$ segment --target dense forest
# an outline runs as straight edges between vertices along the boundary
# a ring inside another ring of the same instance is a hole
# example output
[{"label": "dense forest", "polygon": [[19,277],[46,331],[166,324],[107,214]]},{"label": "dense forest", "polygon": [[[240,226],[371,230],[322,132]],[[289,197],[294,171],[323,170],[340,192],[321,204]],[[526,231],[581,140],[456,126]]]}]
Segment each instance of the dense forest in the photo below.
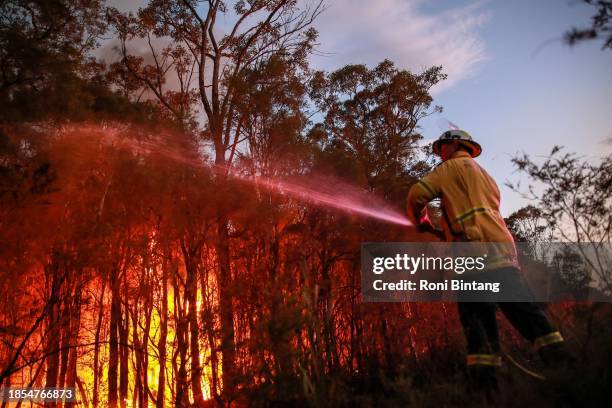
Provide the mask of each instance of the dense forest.
[{"label": "dense forest", "polygon": [[[386,60],[375,66],[349,65],[332,72],[315,71],[307,65],[310,54],[317,51],[316,17],[325,10],[321,2],[265,1],[150,1],[135,14],[123,13],[97,0],[2,1],[0,17],[0,384],[4,386],[76,387],[78,402],[64,405],[85,407],[258,406],[452,406],[475,401],[462,387],[464,341],[454,303],[363,303],[360,298],[360,251],[362,242],[436,240],[409,227],[324,205],[308,198],[308,191],[337,191],[339,201],[356,190],[401,211],[409,187],[435,165],[430,150],[420,144],[419,121],[443,109],[434,104],[430,88],[446,79],[443,67],[435,66],[413,74]],[[610,243],[612,158],[593,164],[555,149],[545,163],[534,163],[529,156],[514,158],[516,168],[545,188],[532,197],[534,204],[512,215],[507,222],[520,241],[565,238]],[[612,360],[612,313],[607,304],[568,301],[546,307],[554,323],[559,324],[578,362],[576,377],[539,381],[512,366],[504,367],[501,398],[506,405],[538,402],[545,406],[608,401]],[[538,367],[528,346],[505,325],[501,334],[508,352],[528,367]],[[283,191],[282,182],[302,186],[301,193]],[[562,229],[569,218],[580,229]]]}]

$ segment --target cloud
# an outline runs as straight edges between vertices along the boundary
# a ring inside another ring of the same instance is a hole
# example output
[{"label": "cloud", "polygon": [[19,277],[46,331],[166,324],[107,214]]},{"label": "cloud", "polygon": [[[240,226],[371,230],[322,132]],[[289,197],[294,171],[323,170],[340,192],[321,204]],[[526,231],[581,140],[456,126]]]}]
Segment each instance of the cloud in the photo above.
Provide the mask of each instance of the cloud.
[{"label": "cloud", "polygon": [[442,65],[449,78],[438,86],[435,92],[439,92],[476,73],[480,63],[487,58],[485,44],[476,31],[491,18],[490,12],[484,10],[484,3],[480,1],[471,2],[464,6],[447,9],[436,14],[427,14],[421,10],[423,4],[423,0],[334,0],[314,24],[320,33],[318,49],[326,55],[312,57],[312,65],[320,69],[331,70],[350,63],[364,63],[372,66],[386,58],[392,59],[399,67],[419,72],[434,65]]},{"label": "cloud", "polygon": [[612,146],[612,136],[611,136],[609,137],[608,137],[599,141],[599,143],[608,146]]},{"label": "cloud", "polygon": [[[418,72],[435,65],[441,65],[448,78],[431,91],[436,94],[477,73],[482,61],[487,58],[486,47],[477,30],[490,20],[492,14],[484,8],[488,0],[467,0],[463,5],[445,9],[435,13],[422,11],[427,0],[326,0],[327,8],[313,24],[319,32],[318,51],[323,54],[311,56],[311,65],[316,69],[333,70],[347,64],[365,63],[371,67],[387,58],[395,62],[398,67]],[[110,5],[114,5],[122,11],[136,11],[147,4],[147,0],[110,0]],[[118,55],[112,48],[117,44],[117,40],[104,43],[97,55],[108,61],[117,60]],[[144,41],[133,41],[130,50],[136,54],[148,55],[148,50]],[[316,0],[301,0],[301,5]]]}]

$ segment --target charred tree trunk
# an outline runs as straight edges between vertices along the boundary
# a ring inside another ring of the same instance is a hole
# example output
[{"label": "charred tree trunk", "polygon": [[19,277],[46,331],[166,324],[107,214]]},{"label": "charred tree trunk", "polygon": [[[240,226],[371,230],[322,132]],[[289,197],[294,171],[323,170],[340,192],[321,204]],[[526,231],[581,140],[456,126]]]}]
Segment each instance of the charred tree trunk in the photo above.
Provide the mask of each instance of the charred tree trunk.
[{"label": "charred tree trunk", "polygon": [[[217,238],[215,247],[217,256],[219,271],[218,277],[221,336],[223,393],[229,402],[233,399],[234,384],[236,375],[234,318],[230,248],[229,221],[222,203],[217,210],[218,221],[217,230]],[[225,154],[227,147],[223,139],[223,124],[224,118],[219,115],[219,98],[218,91],[220,83],[220,79],[218,75],[219,61],[215,60],[215,67],[213,76],[212,111],[207,112],[215,149],[215,164],[221,168],[225,168],[226,162]],[[225,183],[221,175],[216,182]]]},{"label": "charred tree trunk", "polygon": [[152,305],[153,303],[152,292],[148,291],[147,298],[145,316],[145,324],[142,343],[141,341],[142,353],[142,364],[141,368],[142,376],[142,407],[149,407],[148,399],[149,397],[148,372],[148,343],[151,324],[151,319],[153,311]]},{"label": "charred tree trunk", "polygon": [[229,234],[229,230],[227,217],[223,216],[219,218],[218,231],[218,240],[216,246],[217,255],[219,264],[219,288],[221,327],[222,376],[224,393],[231,401],[235,384],[235,343],[234,322],[233,295],[231,291],[231,284],[232,278],[231,274]]},{"label": "charred tree trunk", "polygon": [[283,302],[283,294],[279,279],[280,269],[280,244],[278,235],[273,228],[270,232],[272,237],[269,246],[269,252],[268,257],[270,261],[270,272],[269,281],[272,285],[271,297],[270,314],[269,318],[270,322],[268,326],[270,331],[269,335],[271,342],[270,351],[273,356],[277,374],[284,375],[289,375],[291,368],[291,348],[290,343],[287,338],[288,335],[286,321],[279,320],[280,309],[284,307]]},{"label": "charred tree trunk", "polygon": [[188,324],[185,313],[184,297],[182,303],[180,295],[176,273],[173,277],[174,299],[174,306],[176,326],[176,343],[175,360],[178,356],[180,366],[176,369],[177,373],[175,383],[176,394],[175,397],[175,406],[188,406],[189,404],[186,366],[188,342],[187,336]]},{"label": "charred tree trunk", "polygon": [[[3,386],[7,388],[10,388],[11,383],[10,378],[10,376],[8,376],[0,382],[0,386]],[[2,405],[1,403],[0,408],[6,408],[8,403],[8,399],[4,399],[2,402]],[[42,366],[42,364],[38,367]]]},{"label": "charred tree trunk", "polygon": [[[208,271],[213,269],[215,269],[208,264],[204,264],[203,273],[200,274],[200,285],[203,298],[203,305],[200,317],[207,341],[210,352],[211,376],[211,384],[210,388],[212,397],[219,402],[220,402],[218,391],[219,391],[219,381],[218,374],[219,362],[217,344],[217,338],[215,334],[215,325],[210,297],[211,292],[208,285],[209,279],[209,275]],[[209,254],[204,259],[210,259]]]},{"label": "charred tree trunk", "polygon": [[121,313],[120,311],[119,332],[119,339],[120,343],[119,347],[120,363],[120,371],[119,394],[121,408],[127,408],[127,404],[129,380],[129,350],[128,345],[129,323],[129,319],[127,303],[128,296],[127,277],[127,273],[123,272],[123,295],[125,299],[125,304]]},{"label": "charred tree trunk", "polygon": [[[46,351],[48,354],[46,361],[46,370],[45,387],[56,387],[58,383],[58,378],[60,358],[59,347],[60,349],[60,325],[61,313],[60,308],[61,304],[60,297],[63,279],[60,275],[60,266],[54,253],[51,263],[48,267],[47,272],[51,279],[51,288],[50,299],[48,309]],[[47,402],[44,406],[48,407],[55,406],[55,404]]]},{"label": "charred tree trunk", "polygon": [[66,282],[63,303],[63,312],[60,321],[61,329],[60,364],[58,383],[58,386],[62,387],[65,385],[66,375],[68,368],[68,363],[70,350],[71,336],[71,300],[72,290],[70,282]]},{"label": "charred tree trunk", "polygon": [[[66,379],[64,386],[68,388],[75,388],[77,381],[78,340],[80,331],[81,309],[82,277],[82,271],[79,271],[77,278],[77,283],[75,288],[74,297],[71,307],[71,311],[69,345],[70,344],[67,368]],[[71,407],[75,406],[75,402],[68,402],[64,405],[67,407]]]},{"label": "charred tree trunk", "polygon": [[199,407],[204,406],[204,401],[201,380],[200,349],[199,344],[199,331],[197,313],[197,267],[194,261],[193,254],[183,244],[183,250],[185,261],[187,277],[186,282],[185,295],[188,302],[188,313],[187,318],[189,326],[191,364],[191,383],[194,400],[194,404]]},{"label": "charred tree trunk", "polygon": [[118,396],[118,382],[119,360],[119,329],[121,317],[120,288],[120,280],[116,275],[112,282],[112,286],[110,324],[109,354],[108,377],[108,404],[109,408],[117,408]]},{"label": "charred tree trunk", "polygon": [[[135,329],[139,326],[139,315],[138,302],[135,302],[134,308],[131,313],[133,330],[132,333],[132,344],[134,348],[135,359],[134,363],[135,367],[134,386],[132,397],[132,407],[142,407],[143,399],[142,371],[143,351],[142,345],[138,335],[138,330]],[[147,335],[143,332],[143,338]]]},{"label": "charred tree trunk", "polygon": [[93,400],[92,398],[93,407],[97,407],[99,402],[99,393],[100,373],[101,373],[99,361],[100,349],[100,343],[102,323],[104,314],[104,298],[106,287],[106,280],[103,280],[99,304],[98,315],[95,334],[94,341],[94,351],[93,382]]},{"label": "charred tree trunk", "polygon": [[162,274],[163,273],[161,286],[162,292],[162,300],[160,316],[160,338],[158,343],[159,357],[159,369],[156,408],[164,408],[165,404],[165,392],[166,356],[166,339],[168,331],[168,291],[167,287],[168,271],[168,264],[164,262]]}]

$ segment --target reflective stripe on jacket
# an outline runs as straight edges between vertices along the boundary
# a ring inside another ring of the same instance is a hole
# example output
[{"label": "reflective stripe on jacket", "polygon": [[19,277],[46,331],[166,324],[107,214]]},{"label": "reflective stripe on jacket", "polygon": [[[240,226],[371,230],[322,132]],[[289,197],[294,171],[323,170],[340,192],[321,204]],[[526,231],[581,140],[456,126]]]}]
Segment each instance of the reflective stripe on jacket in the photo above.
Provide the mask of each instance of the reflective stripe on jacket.
[{"label": "reflective stripe on jacket", "polygon": [[[447,241],[490,242],[500,242],[513,243],[513,239],[499,210],[500,200],[500,193],[496,183],[486,171],[478,165],[466,151],[456,151],[450,159],[442,163],[413,186],[408,195],[407,205],[408,215],[412,222],[416,224],[426,208],[427,203],[436,198],[441,198],[442,210],[445,214],[442,221]],[[496,258],[495,265],[488,264],[492,268],[511,266],[517,266],[515,245],[500,245],[498,254],[489,254]]]}]

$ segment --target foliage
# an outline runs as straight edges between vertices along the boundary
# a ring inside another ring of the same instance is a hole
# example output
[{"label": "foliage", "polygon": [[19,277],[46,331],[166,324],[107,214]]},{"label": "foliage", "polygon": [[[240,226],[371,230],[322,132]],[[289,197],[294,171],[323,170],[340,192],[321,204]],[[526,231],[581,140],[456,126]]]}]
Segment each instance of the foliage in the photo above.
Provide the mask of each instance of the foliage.
[{"label": "foliage", "polygon": [[96,45],[105,28],[102,3],[97,0],[65,1],[61,0],[43,1],[15,0],[17,1],[3,1],[0,7],[0,99],[3,109],[0,114],[4,120],[22,120],[40,116],[50,111],[74,115],[80,111],[80,106],[88,97],[87,89],[93,87],[83,80],[88,78],[89,72],[96,64],[86,56]]},{"label": "foliage", "polygon": [[543,219],[541,211],[533,205],[526,205],[513,213],[508,217],[504,219],[516,242],[542,242],[551,241],[553,231],[551,229],[546,220]]},{"label": "foliage", "polygon": [[522,191],[520,184],[507,183],[509,187],[523,194],[528,198],[533,199],[540,214],[550,227],[554,228],[559,237],[571,242],[610,242],[612,229],[612,156],[603,157],[597,165],[569,153],[562,154],[560,147],[555,147],[543,163],[539,164],[535,162],[526,154],[516,157],[512,161],[518,170],[525,173],[531,180],[526,192]]},{"label": "foliage", "polygon": [[[577,244],[576,249],[583,255],[582,259],[588,263],[590,276],[597,277],[598,284],[605,292],[609,291],[612,283],[610,268],[612,261],[609,253],[612,225],[612,156],[603,157],[599,163],[594,164],[569,153],[561,154],[561,148],[555,147],[541,165],[536,163],[526,154],[514,158],[513,162],[519,171],[526,173],[531,181],[524,196],[535,201],[535,215],[543,220],[548,229],[552,230],[552,236],[567,242],[584,243],[593,243],[587,247],[595,252],[590,254],[585,253],[586,247]],[[561,269],[557,268],[570,286],[585,285],[585,272],[578,270],[572,271],[578,276],[570,276]],[[520,185],[507,184],[516,191],[522,192]],[[564,259],[569,262],[568,254],[560,254]]]},{"label": "foliage", "polygon": [[397,68],[387,59],[370,70],[364,65],[349,65],[331,73],[316,72],[312,79],[310,94],[324,121],[315,124],[310,135],[330,158],[332,165],[347,166],[343,170],[343,174],[390,199],[404,200],[408,186],[414,182],[414,176],[422,168],[429,168],[424,161],[417,143],[422,137],[417,130],[418,121],[442,109],[432,105],[432,98],[429,93],[432,87],[446,78],[440,67],[433,67],[417,75]]},{"label": "foliage", "polygon": [[604,40],[603,49],[609,48],[612,49],[612,2],[605,0],[582,0],[587,4],[597,8],[597,12],[592,18],[592,26],[588,28],[573,28],[565,34],[565,41],[572,46],[580,42],[587,40],[599,39],[600,38]]}]

